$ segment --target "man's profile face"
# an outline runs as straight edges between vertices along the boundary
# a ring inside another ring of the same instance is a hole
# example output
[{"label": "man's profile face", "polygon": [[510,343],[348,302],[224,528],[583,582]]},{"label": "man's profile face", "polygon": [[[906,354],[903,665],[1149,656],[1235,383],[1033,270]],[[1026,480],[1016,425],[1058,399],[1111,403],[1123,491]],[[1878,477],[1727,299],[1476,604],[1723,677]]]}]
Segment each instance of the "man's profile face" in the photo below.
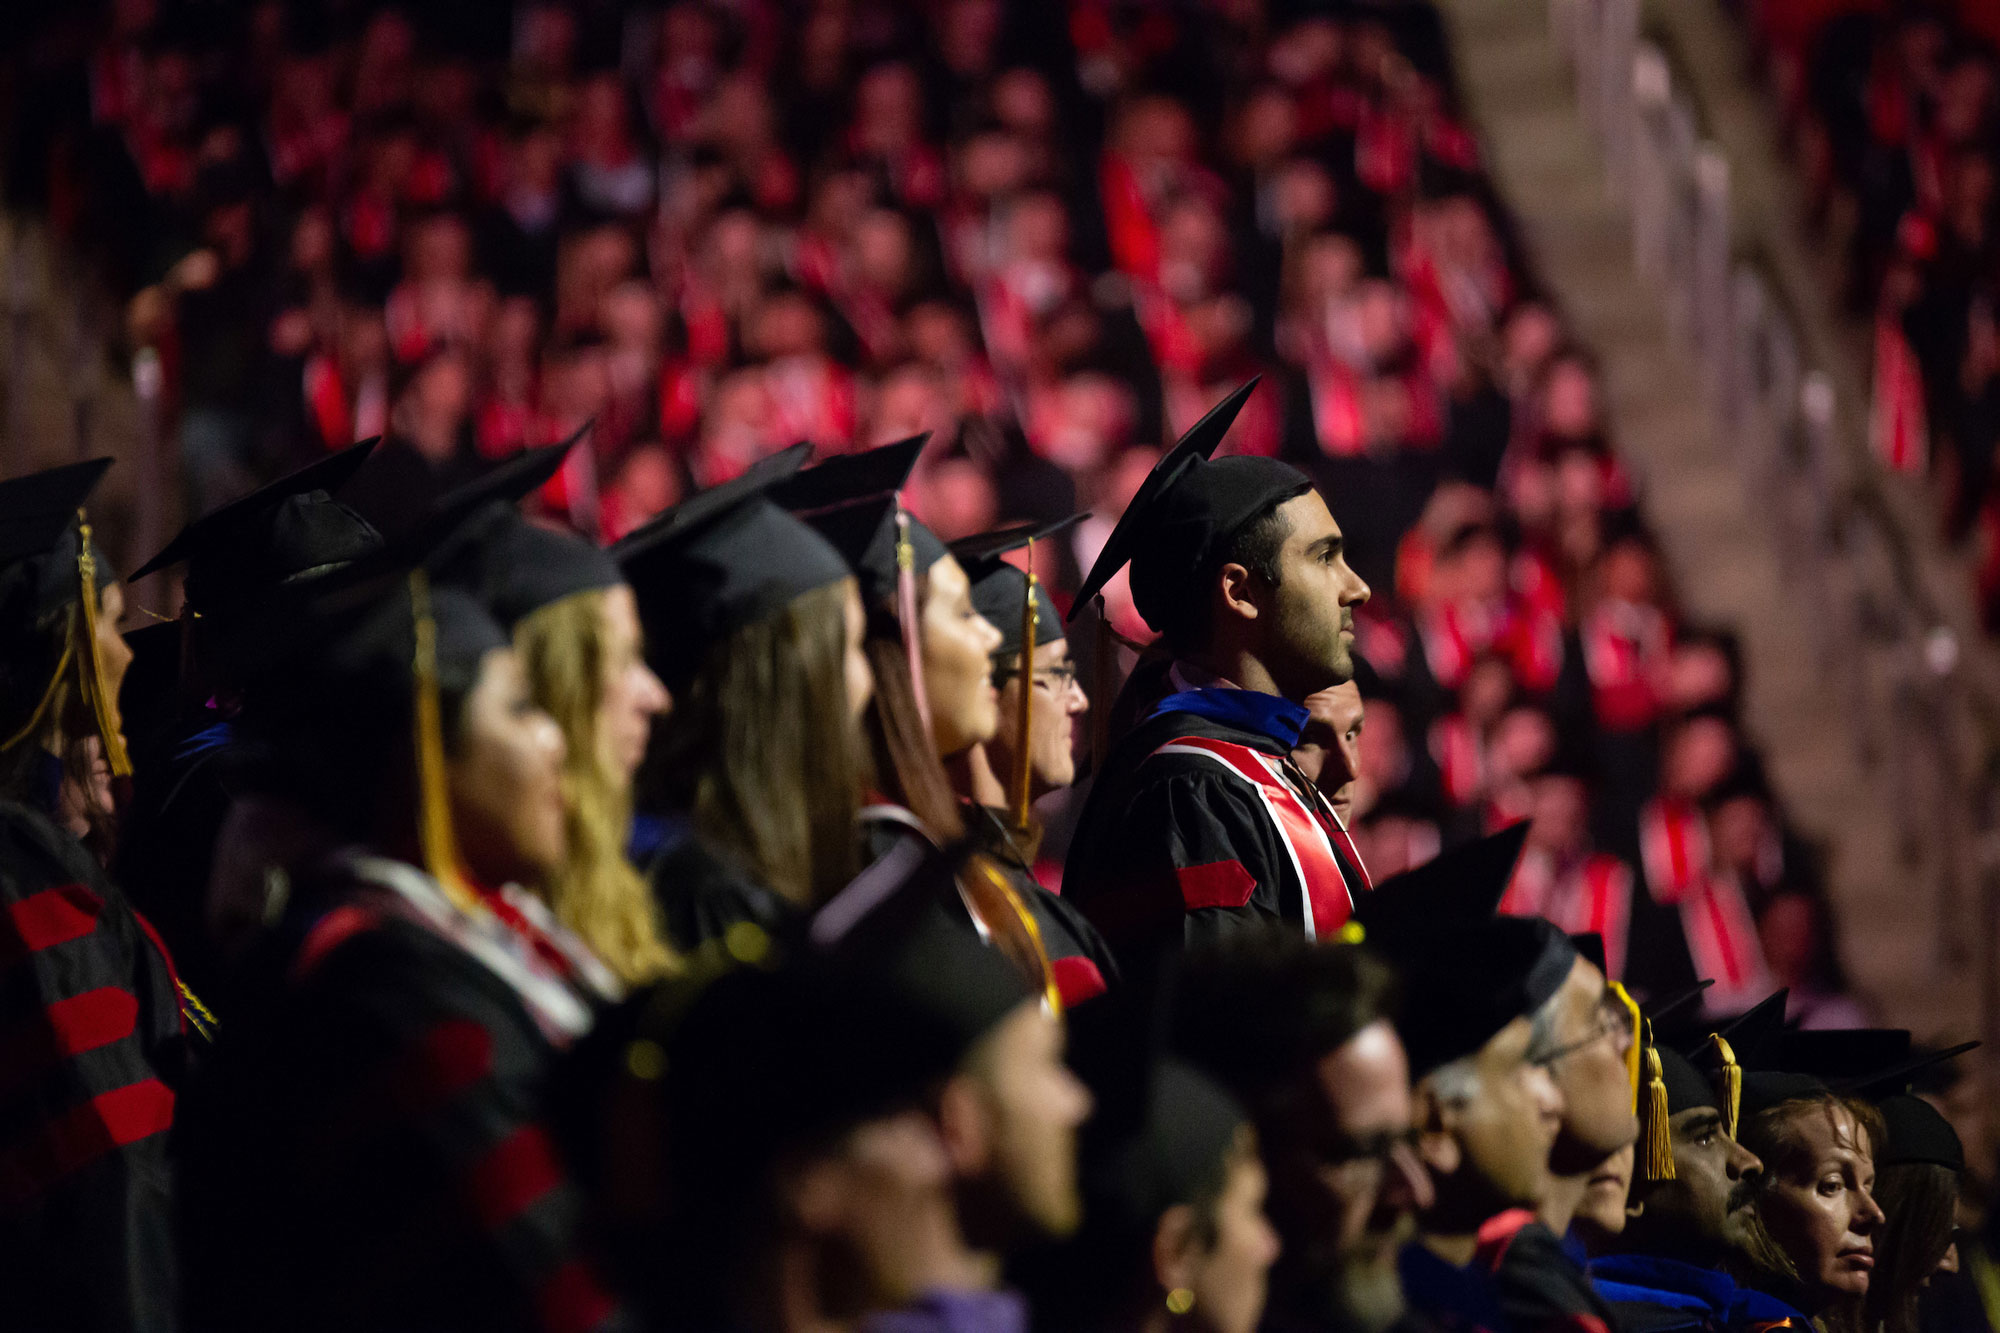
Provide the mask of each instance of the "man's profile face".
[{"label": "man's profile face", "polygon": [[1319,787],[1346,826],[1352,807],[1354,783],[1360,773],[1360,740],[1364,723],[1364,705],[1358,684],[1350,680],[1312,694],[1304,702],[1310,717],[1292,754],[1303,773]]},{"label": "man's profile face", "polygon": [[1552,999],[1553,1018],[1546,1049],[1531,1051],[1531,1056],[1546,1066],[1564,1100],[1565,1110],[1551,1166],[1559,1176],[1576,1176],[1593,1170],[1609,1156],[1635,1141],[1638,1129],[1627,1057],[1635,1036],[1631,1017],[1593,963],[1578,957],[1564,984]]},{"label": "man's profile face", "polygon": [[1268,599],[1272,624],[1265,652],[1266,664],[1290,698],[1301,699],[1314,692],[1353,679],[1353,609],[1371,596],[1368,586],[1347,564],[1343,533],[1317,491],[1308,491],[1282,504],[1278,510],[1290,527],[1279,556],[1280,583]]},{"label": "man's profile face", "polygon": [[1721,1112],[1711,1107],[1692,1107],[1669,1118],[1676,1174],[1672,1181],[1635,1182],[1633,1198],[1640,1208],[1627,1227],[1628,1247],[1702,1265],[1712,1265],[1732,1253],[1744,1253],[1754,1224],[1754,1198],[1763,1167],[1758,1158],[1723,1132]]},{"label": "man's profile face", "polygon": [[1521,1016],[1500,1030],[1473,1058],[1478,1080],[1474,1094],[1452,1102],[1447,1120],[1450,1135],[1457,1141],[1466,1185],[1496,1208],[1541,1206],[1550,1184],[1549,1156],[1561,1123],[1564,1102],[1547,1069],[1530,1058],[1531,1021]]},{"label": "man's profile face", "polygon": [[1343,1327],[1385,1328],[1401,1314],[1404,1302],[1396,1269],[1396,1254],[1415,1231],[1415,1214],[1432,1202],[1429,1177],[1411,1145],[1412,1105],[1406,1054],[1390,1022],[1381,1020],[1368,1025],[1305,1070],[1306,1085],[1294,1100],[1296,1113],[1264,1141],[1263,1150],[1271,1176],[1269,1213],[1283,1240],[1282,1263],[1292,1272],[1290,1300],[1307,1302],[1314,1313],[1335,1309],[1344,1314]]}]

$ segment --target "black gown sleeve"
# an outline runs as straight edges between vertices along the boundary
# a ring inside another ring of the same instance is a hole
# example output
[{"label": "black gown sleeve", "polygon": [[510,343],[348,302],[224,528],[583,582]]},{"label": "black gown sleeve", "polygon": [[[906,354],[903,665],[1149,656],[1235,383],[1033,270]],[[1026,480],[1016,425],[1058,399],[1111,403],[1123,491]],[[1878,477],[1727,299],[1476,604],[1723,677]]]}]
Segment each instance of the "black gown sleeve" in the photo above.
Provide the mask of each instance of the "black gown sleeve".
[{"label": "black gown sleeve", "polygon": [[543,1118],[554,1051],[506,985],[450,943],[399,919],[371,920],[361,907],[329,911],[288,970],[294,987],[244,1050],[228,1047],[237,1032],[224,1031],[216,1063],[224,1067],[189,1111],[189,1317],[203,1328],[515,1330],[579,1332],[617,1325],[619,1314],[582,1247],[582,1198]]},{"label": "black gown sleeve", "polygon": [[167,1151],[182,1050],[179,1006],[170,963],[89,852],[35,810],[0,801],[0,1255],[0,1307],[10,1328],[80,1330],[162,1330],[174,1328],[176,1262],[171,1237],[170,1169]]},{"label": "black gown sleeve", "polygon": [[1275,839],[1253,793],[1240,784],[1199,771],[1171,768],[1136,785],[1125,808],[1086,831],[1104,842],[1089,853],[1098,874],[1071,901],[1096,925],[1128,977],[1149,966],[1162,949],[1200,947],[1248,930],[1264,929],[1282,916],[1284,886]]}]

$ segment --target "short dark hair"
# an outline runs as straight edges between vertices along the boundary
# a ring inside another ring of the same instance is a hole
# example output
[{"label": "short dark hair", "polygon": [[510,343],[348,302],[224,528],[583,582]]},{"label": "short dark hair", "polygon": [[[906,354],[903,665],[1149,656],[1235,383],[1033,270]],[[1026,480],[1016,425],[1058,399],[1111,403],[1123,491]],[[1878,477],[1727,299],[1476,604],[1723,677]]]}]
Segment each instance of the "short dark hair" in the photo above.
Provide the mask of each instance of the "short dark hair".
[{"label": "short dark hair", "polygon": [[1257,931],[1229,945],[1189,955],[1178,969],[1172,1019],[1172,1041],[1180,1054],[1226,1087],[1245,1106],[1260,1131],[1288,1113],[1307,1068],[1370,1025],[1394,1013],[1395,977],[1383,963],[1358,948],[1311,943],[1285,930]]},{"label": "short dark hair", "polygon": [[1213,625],[1212,585],[1221,568],[1231,563],[1242,565],[1255,577],[1274,589],[1281,583],[1281,551],[1292,530],[1290,519],[1281,512],[1287,496],[1258,513],[1217,544],[1196,575],[1195,584],[1201,594],[1177,600],[1171,608],[1171,618],[1158,627],[1169,648],[1179,655],[1204,645]]}]

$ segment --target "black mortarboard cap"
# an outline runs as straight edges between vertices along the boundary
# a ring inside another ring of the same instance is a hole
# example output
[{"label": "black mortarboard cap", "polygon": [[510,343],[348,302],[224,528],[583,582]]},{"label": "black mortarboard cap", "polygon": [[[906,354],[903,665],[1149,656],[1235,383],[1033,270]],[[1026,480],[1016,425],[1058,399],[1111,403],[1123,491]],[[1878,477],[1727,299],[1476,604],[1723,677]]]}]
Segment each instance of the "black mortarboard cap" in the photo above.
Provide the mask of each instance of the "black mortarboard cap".
[{"label": "black mortarboard cap", "polygon": [[1002,953],[983,942],[965,914],[946,911],[946,898],[957,896],[952,876],[965,851],[940,852],[913,838],[899,843],[815,913],[808,935],[832,966],[887,987],[949,1035],[961,1056],[1024,1002],[1037,1000],[1038,994]]},{"label": "black mortarboard cap", "polygon": [[[1053,522],[1012,526],[950,543],[948,548],[968,575],[974,607],[1003,634],[996,656],[1017,654],[1022,650],[1024,601],[1030,584],[1026,573],[1002,558],[1008,553],[1061,533],[1087,517],[1081,513]],[[1045,585],[1038,578],[1033,585],[1036,602],[1036,647],[1065,638],[1065,628]]]},{"label": "black mortarboard cap", "polygon": [[1670,1115],[1697,1108],[1721,1109],[1719,1097],[1711,1081],[1684,1056],[1670,1047],[1656,1046],[1667,1095],[1668,1111]]},{"label": "black mortarboard cap", "polygon": [[1939,1049],[1910,1048],[1900,1059],[1850,1077],[1839,1077],[1831,1080],[1838,1091],[1868,1098],[1884,1097],[1908,1092],[1925,1080],[1919,1077],[1979,1047],[1981,1042],[1970,1041]]},{"label": "black mortarboard cap", "polygon": [[1877,1105],[1885,1124],[1885,1141],[1877,1153],[1877,1167],[1917,1164],[1933,1164],[1963,1173],[1966,1164],[1962,1142],[1948,1120],[1933,1106],[1919,1097],[1900,1093],[1883,1098]]},{"label": "black mortarboard cap", "polygon": [[635,591],[649,646],[649,656],[670,690],[681,689],[695,678],[713,645],[742,627],[766,620],[801,595],[849,576],[842,556],[817,533],[769,501],[765,492],[784,472],[774,469],[745,476],[702,492],[622,540],[611,550]]},{"label": "black mortarboard cap", "polygon": [[248,609],[265,601],[276,589],[306,576],[351,563],[382,548],[382,538],[364,518],[332,497],[368,459],[380,437],[365,440],[293,472],[188,523],[161,551],[132,573],[132,581],[182,561],[188,565],[184,591],[189,607],[204,615]]},{"label": "black mortarboard cap", "polygon": [[1502,917],[1483,920],[1444,919],[1421,929],[1370,932],[1370,944],[1395,964],[1402,976],[1404,1001],[1399,1028],[1409,1054],[1413,1079],[1476,1051],[1516,1018],[1531,1016],[1564,984],[1578,956],[1564,932],[1540,918]]},{"label": "black mortarboard cap", "polygon": [[856,453],[837,455],[794,475],[771,489],[771,501],[795,513],[825,508],[899,491],[904,487],[930,436],[928,432],[907,439]]},{"label": "black mortarboard cap", "polygon": [[1369,933],[1412,927],[1421,929],[1425,923],[1443,918],[1470,920],[1493,917],[1506,891],[1523,848],[1530,821],[1525,820],[1440,854],[1430,861],[1388,879],[1357,899],[1354,915]]},{"label": "black mortarboard cap", "polygon": [[1203,569],[1219,545],[1260,514],[1312,488],[1308,478],[1289,464],[1257,455],[1210,459],[1257,382],[1254,378],[1211,409],[1156,464],[1125,509],[1080,588],[1072,612],[1091,600],[1126,562],[1132,565],[1130,580],[1136,610],[1157,629],[1174,600],[1186,596],[1190,582]]},{"label": "black mortarboard cap", "polygon": [[1909,1061],[1913,1041],[1909,1030],[1862,1028],[1858,1029],[1818,1029],[1781,1031],[1770,1054],[1752,1058],[1753,1062],[1767,1067],[1814,1075],[1832,1084],[1896,1066]]},{"label": "black mortarboard cap", "polygon": [[113,461],[107,457],[45,470],[0,483],[0,607],[9,623],[24,630],[80,595],[76,539],[78,512]]},{"label": "black mortarboard cap", "polygon": [[1597,932],[1570,933],[1570,940],[1580,956],[1589,962],[1601,972],[1607,972],[1607,958],[1603,936]]},{"label": "black mortarboard cap", "polygon": [[949,552],[940,539],[925,525],[901,512],[894,496],[883,496],[810,512],[804,520],[838,551],[857,580],[864,603],[872,607],[891,603],[897,594],[899,568],[897,553],[900,525],[906,525],[914,572],[922,574]]},{"label": "black mortarboard cap", "polygon": [[1810,1074],[1788,1071],[1746,1070],[1743,1076],[1739,1124],[1747,1123],[1756,1114],[1789,1100],[1831,1096],[1833,1092],[1824,1081]]}]

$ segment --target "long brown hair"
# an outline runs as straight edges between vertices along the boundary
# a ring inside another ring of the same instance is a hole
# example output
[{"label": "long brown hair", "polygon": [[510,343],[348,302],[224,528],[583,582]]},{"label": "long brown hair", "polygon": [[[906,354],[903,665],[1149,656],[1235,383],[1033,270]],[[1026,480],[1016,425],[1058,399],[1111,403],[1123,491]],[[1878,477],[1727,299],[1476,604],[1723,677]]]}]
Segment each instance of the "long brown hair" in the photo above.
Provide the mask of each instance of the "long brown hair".
[{"label": "long brown hair", "polygon": [[[0,752],[0,796],[41,810],[60,821],[66,813],[80,814],[90,827],[87,839],[95,849],[109,849],[115,834],[115,813],[97,798],[96,769],[103,755],[91,742],[99,735],[85,681],[90,644],[80,601],[74,600],[9,637],[0,656],[0,743],[16,738]],[[55,763],[56,789],[47,788],[51,755]],[[56,807],[72,797],[80,804],[68,813]],[[101,604],[108,583],[97,592]]]},{"label": "long brown hair", "polygon": [[693,681],[678,693],[661,735],[658,791],[667,807],[689,812],[699,835],[739,858],[767,886],[801,908],[815,907],[847,883],[855,873],[854,819],[866,781],[866,759],[848,695],[845,672],[847,579],[799,595],[773,617],[745,626],[714,645]]},{"label": "long brown hair", "polygon": [[[911,810],[940,842],[953,842],[964,835],[964,824],[948,772],[936,752],[935,741],[918,708],[908,655],[892,605],[869,609],[866,650],[875,678],[874,701],[867,713],[866,726],[877,782],[883,795]],[[930,594],[926,573],[917,575],[918,604],[921,609]]]},{"label": "long brown hair", "polygon": [[602,753],[598,723],[605,696],[607,655],[603,590],[577,593],[536,610],[517,626],[514,637],[536,702],[556,719],[567,746],[564,773],[567,850],[562,870],[547,887],[547,897],[558,919],[578,935],[622,982],[636,986],[675,971],[677,963],[663,931],[650,887],[627,859],[625,848],[632,815],[629,784]]},{"label": "long brown hair", "polygon": [[1872,1275],[1865,1307],[1871,1326],[1878,1326],[1886,1333],[1919,1333],[1919,1296],[1953,1242],[1959,1191],[1958,1173],[1949,1166],[1931,1162],[1904,1162],[1882,1166],[1878,1171],[1874,1194],[1886,1217],[1876,1249],[1876,1268]]}]

